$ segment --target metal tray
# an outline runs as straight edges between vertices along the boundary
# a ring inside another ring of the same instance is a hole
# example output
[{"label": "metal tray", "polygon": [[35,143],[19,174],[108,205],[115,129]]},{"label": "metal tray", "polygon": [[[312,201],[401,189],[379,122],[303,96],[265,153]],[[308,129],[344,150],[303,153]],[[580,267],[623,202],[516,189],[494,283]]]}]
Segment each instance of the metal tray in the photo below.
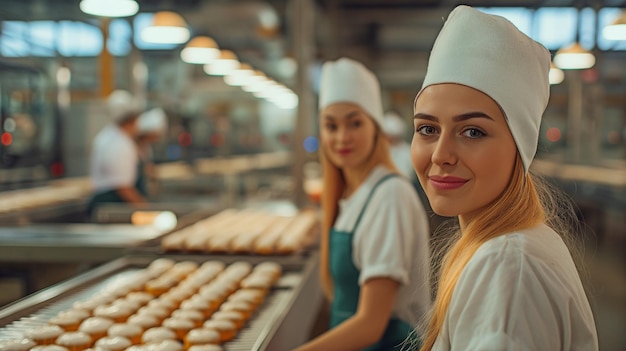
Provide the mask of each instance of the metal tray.
[{"label": "metal tray", "polygon": [[[291,349],[305,342],[322,301],[322,297],[318,284],[318,259],[315,253],[305,261],[279,261],[261,257],[250,262],[274,261],[282,265],[284,274],[267,297],[263,305],[255,312],[255,316],[238,333],[235,339],[222,345],[227,351],[270,350],[286,350]],[[70,309],[74,302],[87,299],[106,286],[128,278],[134,272],[145,267],[156,258],[165,257],[180,260],[202,262],[216,259],[213,255],[184,255],[178,256],[168,255],[166,256],[129,256],[118,259],[66,281],[41,291],[14,303],[0,310],[0,340],[12,339],[21,337],[24,330],[44,324],[59,312]],[[217,259],[227,264],[240,260],[240,256],[224,256]]]}]

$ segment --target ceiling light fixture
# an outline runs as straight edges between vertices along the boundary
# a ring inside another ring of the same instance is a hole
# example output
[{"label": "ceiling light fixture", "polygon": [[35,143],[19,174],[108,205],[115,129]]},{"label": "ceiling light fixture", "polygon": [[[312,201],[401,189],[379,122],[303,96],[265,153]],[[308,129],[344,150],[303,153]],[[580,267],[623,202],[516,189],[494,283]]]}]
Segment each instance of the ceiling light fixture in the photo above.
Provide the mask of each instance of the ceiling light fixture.
[{"label": "ceiling light fixture", "polygon": [[126,17],[135,15],[139,9],[138,3],[134,0],[82,0],[79,5],[82,12],[92,15],[106,17]]},{"label": "ceiling light fixture", "polygon": [[564,72],[560,69],[553,63],[551,63],[549,73],[549,84],[552,85],[556,85],[562,83],[564,79]]},{"label": "ceiling light fixture", "polygon": [[212,39],[206,36],[197,36],[190,41],[181,52],[181,59],[185,62],[193,64],[208,64],[220,57],[220,51],[216,42]]},{"label": "ceiling light fixture", "polygon": [[577,42],[570,46],[558,50],[554,58],[554,62],[557,67],[561,69],[587,69],[593,67],[595,63],[595,56],[590,51],[586,50]]},{"label": "ceiling light fixture", "polygon": [[626,40],[626,11],[622,11],[620,16],[617,18],[615,20],[612,24],[607,26],[603,28],[603,35],[606,39],[611,40]]},{"label": "ceiling light fixture", "polygon": [[254,76],[254,71],[250,65],[242,63],[239,68],[224,76],[225,83],[231,86],[241,86],[246,85],[250,77]]},{"label": "ceiling light fixture", "polygon": [[154,14],[151,25],[143,29],[141,33],[141,39],[146,42],[160,44],[180,44],[185,42],[189,39],[190,35],[187,25],[183,18],[177,13],[169,11],[161,11]]},{"label": "ceiling light fixture", "polygon": [[205,72],[209,75],[223,76],[229,74],[239,68],[240,64],[236,56],[232,51],[226,50],[222,50],[219,58],[213,61],[209,64],[205,64],[203,68]]}]

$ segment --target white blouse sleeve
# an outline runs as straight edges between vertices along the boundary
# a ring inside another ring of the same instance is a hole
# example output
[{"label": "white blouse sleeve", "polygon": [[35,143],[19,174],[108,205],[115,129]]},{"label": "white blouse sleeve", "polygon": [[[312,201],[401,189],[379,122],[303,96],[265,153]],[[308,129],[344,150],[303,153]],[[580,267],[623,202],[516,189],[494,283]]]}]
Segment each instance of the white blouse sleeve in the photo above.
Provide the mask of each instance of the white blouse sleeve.
[{"label": "white blouse sleeve", "polygon": [[387,277],[395,280],[403,284],[408,284],[412,253],[418,226],[414,224],[415,217],[419,210],[419,202],[416,193],[408,181],[400,178],[386,180],[375,190],[356,230],[353,246],[354,247],[353,258],[356,266],[360,271],[359,282],[360,286],[369,279],[377,277]]},{"label": "white blouse sleeve", "polygon": [[487,248],[481,247],[465,268],[455,288],[443,328],[447,337],[452,351],[474,350],[584,350],[588,345],[573,345],[567,341],[571,339],[572,324],[581,318],[568,291],[564,287],[560,276],[550,267],[550,263],[535,259],[515,248],[515,242],[501,240],[498,246]]}]

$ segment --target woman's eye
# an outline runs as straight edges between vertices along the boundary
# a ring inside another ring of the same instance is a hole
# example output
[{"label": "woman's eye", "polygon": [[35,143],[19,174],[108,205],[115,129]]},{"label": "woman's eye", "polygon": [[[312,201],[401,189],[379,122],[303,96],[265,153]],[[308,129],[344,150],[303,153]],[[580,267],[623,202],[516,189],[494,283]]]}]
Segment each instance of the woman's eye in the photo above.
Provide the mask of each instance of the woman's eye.
[{"label": "woman's eye", "polygon": [[327,130],[332,131],[336,130],[337,126],[336,128],[336,125],[332,124],[326,124],[325,127]]},{"label": "woman's eye", "polygon": [[361,126],[361,121],[353,121],[351,124],[352,127],[357,128]]},{"label": "woman's eye", "polygon": [[478,129],[474,128],[468,128],[470,129],[466,129],[462,134],[467,137],[473,139],[481,138],[487,134]]},{"label": "woman's eye", "polygon": [[427,136],[432,135],[436,133],[436,128],[432,126],[428,125],[421,125],[423,126],[419,126],[416,128],[416,132],[422,135]]}]

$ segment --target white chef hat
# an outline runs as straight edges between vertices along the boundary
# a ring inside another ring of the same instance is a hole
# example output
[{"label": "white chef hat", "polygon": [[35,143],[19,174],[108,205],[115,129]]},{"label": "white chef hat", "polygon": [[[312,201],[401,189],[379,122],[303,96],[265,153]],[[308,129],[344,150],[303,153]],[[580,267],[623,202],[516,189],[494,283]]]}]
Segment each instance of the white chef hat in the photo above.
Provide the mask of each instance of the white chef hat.
[{"label": "white chef hat", "polygon": [[167,126],[167,120],[166,115],[163,109],[159,108],[154,108],[143,113],[139,116],[138,123],[138,128],[139,134],[156,133],[165,133]]},{"label": "white chef hat", "polygon": [[132,94],[127,91],[123,90],[115,90],[108,97],[106,102],[109,114],[114,122],[120,122],[127,118],[131,115],[140,113],[141,109],[138,100],[134,98]]},{"label": "white chef hat", "polygon": [[333,103],[348,102],[353,103],[363,108],[378,125],[382,128],[383,114],[380,87],[377,77],[362,64],[351,59],[345,58],[341,58],[336,61],[329,61],[325,63],[322,68],[320,87],[319,106],[320,110]]},{"label": "white chef hat", "polygon": [[508,124],[527,172],[536,152],[541,119],[549,98],[549,86],[548,75],[551,59],[548,50],[518,30],[511,22],[500,16],[486,14],[467,6],[458,6],[450,14],[436,40],[430,55],[427,72],[422,88],[415,99],[429,85],[444,83],[455,83],[471,87],[485,93],[498,103],[504,112]]},{"label": "white chef hat", "polygon": [[406,132],[406,127],[404,122],[400,116],[396,113],[392,111],[388,111],[390,112],[385,113],[383,121],[383,130],[386,135],[398,137],[402,137]]}]

